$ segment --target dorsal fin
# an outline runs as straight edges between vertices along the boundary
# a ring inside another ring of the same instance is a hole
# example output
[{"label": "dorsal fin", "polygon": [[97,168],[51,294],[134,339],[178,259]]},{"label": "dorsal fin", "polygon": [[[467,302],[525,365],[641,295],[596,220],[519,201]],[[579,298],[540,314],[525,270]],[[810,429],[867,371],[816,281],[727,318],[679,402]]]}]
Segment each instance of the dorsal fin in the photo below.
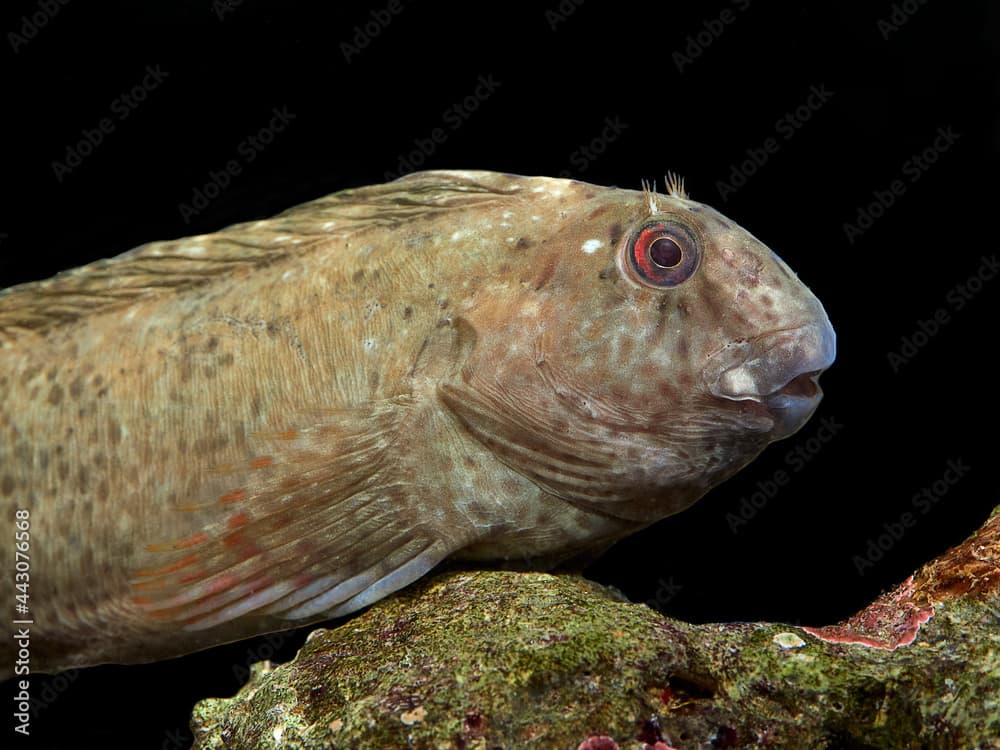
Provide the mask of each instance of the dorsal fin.
[{"label": "dorsal fin", "polygon": [[170,291],[187,289],[227,278],[236,269],[264,267],[292,254],[301,254],[323,242],[380,227],[390,227],[436,211],[458,209],[490,202],[520,189],[520,177],[483,172],[457,172],[439,171],[416,173],[390,183],[341,191],[290,209],[270,219],[233,225],[215,233],[146,244],[117,256],[60,273],[50,279],[27,283],[0,291],[0,345],[28,332],[42,334],[57,326],[73,322],[89,314],[108,311]]}]

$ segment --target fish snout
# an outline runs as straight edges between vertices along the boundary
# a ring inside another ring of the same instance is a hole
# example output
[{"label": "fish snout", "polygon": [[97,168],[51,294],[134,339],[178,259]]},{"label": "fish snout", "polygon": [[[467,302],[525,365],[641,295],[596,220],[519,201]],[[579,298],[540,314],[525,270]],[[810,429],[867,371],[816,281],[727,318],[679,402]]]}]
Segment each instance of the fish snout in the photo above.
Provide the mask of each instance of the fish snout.
[{"label": "fish snout", "polygon": [[836,349],[835,332],[824,314],[821,319],[795,328],[769,333],[748,341],[729,345],[713,357],[706,372],[708,389],[717,397],[728,400],[756,402],[773,420],[772,434],[774,439],[786,438],[800,428],[814,412],[823,396],[818,380],[821,373],[833,363]]}]

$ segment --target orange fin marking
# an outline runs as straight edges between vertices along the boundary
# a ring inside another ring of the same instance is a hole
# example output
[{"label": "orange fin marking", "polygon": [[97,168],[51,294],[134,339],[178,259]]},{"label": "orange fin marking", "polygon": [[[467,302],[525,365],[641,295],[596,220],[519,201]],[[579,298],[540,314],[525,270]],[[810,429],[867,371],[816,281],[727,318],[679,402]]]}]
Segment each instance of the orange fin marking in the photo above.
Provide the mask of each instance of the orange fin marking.
[{"label": "orange fin marking", "polygon": [[235,489],[225,493],[219,498],[218,502],[224,504],[236,503],[246,499],[247,495],[246,491],[242,489]]},{"label": "orange fin marking", "polygon": [[206,574],[204,570],[197,570],[178,577],[177,581],[181,583],[190,583],[205,578]]},{"label": "orange fin marking", "polygon": [[253,459],[250,464],[251,468],[257,469],[267,467],[273,465],[274,461],[272,456],[261,456]]},{"label": "orange fin marking", "polygon": [[146,591],[159,591],[173,584],[167,579],[161,578],[159,579],[143,581],[132,583],[132,588],[137,590]]},{"label": "orange fin marking", "polygon": [[146,545],[146,550],[152,552],[160,552],[184,549],[198,545],[208,541],[209,537],[205,532],[198,532],[190,537],[173,542],[165,543],[154,543]]},{"label": "orange fin marking", "polygon": [[291,441],[298,439],[298,430],[292,429],[276,433],[258,432],[252,433],[253,437],[264,439],[281,440]]},{"label": "orange fin marking", "polygon": [[227,522],[227,528],[231,530],[236,530],[246,525],[249,520],[249,515],[245,512],[241,511],[230,518]]},{"label": "orange fin marking", "polygon": [[134,575],[138,577],[151,577],[160,576],[180,569],[192,563],[197,559],[197,555],[191,554],[172,563],[156,568],[149,568],[136,571]]}]

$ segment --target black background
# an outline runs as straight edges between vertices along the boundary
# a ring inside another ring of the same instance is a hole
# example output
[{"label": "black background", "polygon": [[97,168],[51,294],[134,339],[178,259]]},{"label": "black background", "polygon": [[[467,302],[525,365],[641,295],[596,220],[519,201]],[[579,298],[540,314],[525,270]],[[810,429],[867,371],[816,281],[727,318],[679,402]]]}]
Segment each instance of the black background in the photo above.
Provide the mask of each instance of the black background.
[{"label": "black background", "polygon": [[[28,38],[22,14],[38,14],[42,3],[6,4],[0,15],[4,79],[3,202],[0,212],[0,287],[34,279],[151,241],[216,230],[230,223],[263,217],[338,189],[384,181],[407,159],[416,167],[492,169],[524,174],[561,175],[630,189],[671,169],[685,175],[691,196],[721,209],[779,253],[822,300],[838,333],[838,361],[822,380],[827,396],[812,422],[687,511],[621,543],[588,571],[590,576],[677,617],[698,621],[767,619],[821,625],[842,619],[979,526],[994,504],[996,279],[957,311],[948,296],[997,251],[994,223],[997,164],[997,15],[982,2],[816,4],[562,2],[514,10],[503,5],[406,3],[348,61],[343,44],[389,3],[344,3],[321,11],[305,2],[95,4],[69,0]],[[198,698],[235,693],[244,664],[269,655],[268,643],[256,640],[149,667],[94,667],[58,681],[36,676],[32,692],[59,691],[36,715],[31,742],[3,729],[20,746],[186,748],[186,719]],[[243,170],[189,222],[178,209],[230,159],[241,159]],[[944,476],[948,459],[963,461],[970,471],[925,514],[914,507],[912,496]],[[895,372],[887,357],[942,307],[951,319]],[[849,239],[843,227],[898,178],[906,188],[863,234]],[[277,106],[295,117],[249,164],[238,145],[267,124]],[[906,511],[917,521],[860,575],[858,556]],[[791,481],[732,532],[742,501],[782,469]],[[105,116],[114,129],[66,174],[52,168]],[[769,137],[779,146],[739,189],[722,196],[719,187]],[[123,120],[116,99],[142,81],[148,65],[168,73]],[[480,76],[500,83],[455,129],[446,111],[475,93]],[[958,135],[913,182],[913,156],[933,147],[940,128]],[[842,426],[826,444],[807,443],[825,418]],[[428,156],[411,156],[436,127],[448,136]],[[814,88],[833,92],[821,106],[795,114]],[[284,640],[278,658],[291,658],[305,631]],[[628,126],[599,143],[608,118]],[[786,456],[798,447],[809,455],[800,471]]]}]

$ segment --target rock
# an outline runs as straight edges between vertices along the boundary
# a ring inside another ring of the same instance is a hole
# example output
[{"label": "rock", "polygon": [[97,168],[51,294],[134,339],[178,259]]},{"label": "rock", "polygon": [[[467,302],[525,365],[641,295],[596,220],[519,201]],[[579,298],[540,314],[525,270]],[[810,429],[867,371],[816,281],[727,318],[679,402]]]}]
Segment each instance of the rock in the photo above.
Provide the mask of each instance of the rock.
[{"label": "rock", "polygon": [[293,661],[282,666],[256,665],[248,684],[233,698],[204,700],[195,707],[192,724],[197,749],[304,748],[440,748],[450,750],[618,748],[637,750],[658,748],[1000,748],[1000,512],[996,512],[974,536],[935,560],[844,623],[822,629],[770,623],[686,624],[663,616],[644,605],[630,603],[579,576],[489,571],[450,572],[422,581],[333,630],[315,630]]}]

